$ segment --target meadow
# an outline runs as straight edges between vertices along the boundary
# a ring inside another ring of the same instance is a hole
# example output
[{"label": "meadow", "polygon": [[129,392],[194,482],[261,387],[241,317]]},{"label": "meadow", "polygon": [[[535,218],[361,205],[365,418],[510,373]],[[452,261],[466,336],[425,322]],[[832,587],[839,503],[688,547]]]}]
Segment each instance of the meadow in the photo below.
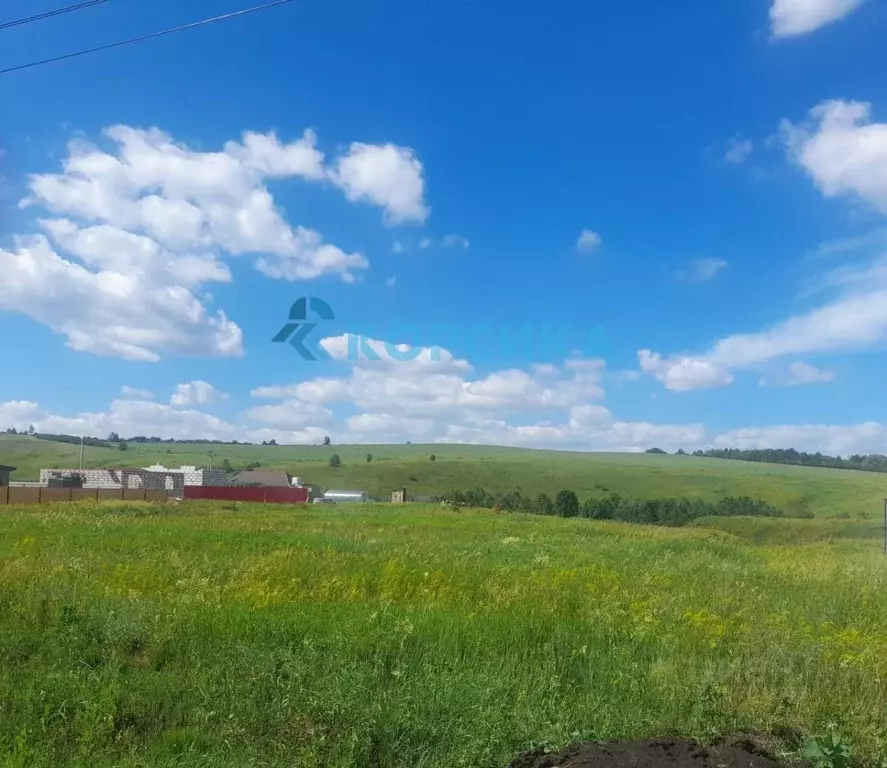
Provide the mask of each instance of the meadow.
[{"label": "meadow", "polygon": [[877,763],[887,741],[887,568],[875,527],[858,521],[717,519],[678,529],[430,507],[365,505],[307,508],[192,503],[160,506],[107,503],[4,508],[0,536],[0,753],[7,766],[301,766],[429,768],[503,768],[518,753],[540,743],[559,747],[575,739],[610,739],[678,734],[703,739],[744,729],[791,727],[817,736],[835,722],[861,764]]},{"label": "meadow", "polygon": [[[386,501],[392,490],[406,487],[411,493],[437,495],[450,491],[482,487],[492,493],[521,491],[534,497],[543,492],[554,498],[563,488],[576,492],[580,501],[613,493],[632,498],[689,497],[715,502],[726,496],[745,496],[765,500],[792,515],[811,513],[818,517],[842,516],[880,518],[887,493],[887,474],[867,472],[668,455],[563,452],[466,445],[260,446],[248,445],[146,444],[129,443],[128,451],[88,446],[84,452],[84,467],[148,466],[157,462],[170,466],[221,464],[226,460],[237,469],[258,461],[263,469],[280,469],[324,488],[360,489]],[[37,480],[41,467],[77,468],[80,446],[41,440],[25,436],[0,435],[0,462],[18,467],[13,480]],[[342,460],[338,470],[328,466],[334,453]]]}]

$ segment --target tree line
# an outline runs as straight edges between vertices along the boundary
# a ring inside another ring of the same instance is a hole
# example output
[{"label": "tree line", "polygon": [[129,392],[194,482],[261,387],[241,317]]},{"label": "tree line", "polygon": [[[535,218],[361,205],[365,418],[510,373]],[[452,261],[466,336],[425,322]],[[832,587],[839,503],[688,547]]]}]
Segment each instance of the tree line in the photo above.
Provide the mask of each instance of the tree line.
[{"label": "tree line", "polygon": [[[690,454],[682,450],[677,450],[677,455],[691,455],[701,457],[806,466],[880,472],[887,472],[887,456],[880,454],[855,454],[845,458],[838,456],[825,455],[819,452],[813,453],[800,452],[792,448],[787,449],[753,449],[749,450],[733,449],[722,449],[698,450]],[[656,448],[650,450],[646,453],[666,453]]]},{"label": "tree line", "polygon": [[464,491],[458,490],[450,492],[441,497],[441,501],[453,507],[474,507],[570,518],[580,518],[673,526],[681,526],[701,517],[728,516],[785,517],[784,511],[765,501],[748,497],[725,497],[716,502],[684,498],[632,499],[613,493],[601,498],[589,498],[580,503],[574,491],[561,490],[554,499],[543,492],[533,498],[518,491],[501,494],[494,494],[482,488]]}]

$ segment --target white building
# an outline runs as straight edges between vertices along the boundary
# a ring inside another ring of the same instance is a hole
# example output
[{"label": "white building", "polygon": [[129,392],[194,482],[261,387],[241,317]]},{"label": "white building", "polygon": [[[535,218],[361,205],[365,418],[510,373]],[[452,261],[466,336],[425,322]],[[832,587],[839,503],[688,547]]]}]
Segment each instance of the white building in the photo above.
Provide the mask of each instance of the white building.
[{"label": "white building", "polygon": [[345,490],[331,490],[323,493],[323,498],[329,501],[338,503],[357,502],[367,502],[367,495],[365,491]]},{"label": "white building", "polygon": [[228,485],[228,481],[226,473],[221,470],[217,470],[199,469],[195,466],[182,466],[179,468],[167,468],[160,464],[156,464],[149,467],[142,468],[146,471],[165,474],[183,474],[184,486],[223,486]]}]

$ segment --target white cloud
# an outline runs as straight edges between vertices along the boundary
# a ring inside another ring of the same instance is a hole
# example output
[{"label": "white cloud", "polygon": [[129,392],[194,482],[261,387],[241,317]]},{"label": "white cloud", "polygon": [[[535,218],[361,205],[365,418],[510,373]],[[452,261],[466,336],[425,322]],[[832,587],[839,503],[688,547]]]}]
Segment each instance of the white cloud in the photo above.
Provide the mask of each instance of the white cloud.
[{"label": "white cloud", "polygon": [[[668,388],[676,391],[731,383],[733,369],[754,368],[788,356],[857,351],[880,345],[887,336],[887,256],[879,248],[868,255],[868,260],[827,269],[803,295],[827,291],[831,297],[818,307],[799,313],[758,332],[734,334],[718,340],[707,353],[664,357],[645,350],[639,352],[643,369],[660,379]],[[825,196],[855,195],[887,214],[887,124],[871,123],[870,105],[830,100],[811,110],[813,126],[799,127],[783,122],[783,138],[794,161],[807,172]],[[877,247],[884,241],[881,230],[867,235],[823,246],[814,253],[819,257],[850,253]],[[777,383],[798,384],[832,380],[833,374],[797,361]]]},{"label": "white cloud", "polygon": [[282,444],[319,444],[325,435],[333,435],[336,442],[400,443],[408,439],[415,441],[489,444],[582,450],[643,451],[655,445],[667,451],[735,447],[744,449],[793,447],[798,450],[846,456],[857,453],[882,453],[887,442],[887,426],[878,422],[849,425],[806,424],[739,428],[711,437],[701,424],[659,424],[619,421],[606,408],[595,404],[574,406],[559,421],[511,422],[491,413],[473,413],[457,420],[403,414],[395,410],[360,413],[337,422],[326,408],[312,409],[302,402],[287,402],[246,413],[247,419],[264,424],[257,428],[247,423],[230,423],[201,411],[150,402],[114,399],[106,411],[80,413],[69,417],[46,412],[36,403],[24,401],[0,402],[0,427],[26,430],[31,423],[38,431],[101,437],[115,431],[123,437],[141,435],[180,439],[209,439],[260,442],[273,439]]},{"label": "white cloud", "polygon": [[291,430],[301,430],[307,427],[316,427],[329,424],[333,419],[332,411],[316,404],[295,399],[290,399],[275,405],[258,406],[246,412],[247,418],[273,425],[278,429]]},{"label": "white cloud", "polygon": [[742,139],[735,137],[728,142],[728,147],[724,155],[724,161],[729,164],[734,165],[740,165],[746,162],[751,155],[754,149],[753,143],[748,139]]},{"label": "white cloud", "polygon": [[470,243],[468,239],[458,234],[447,234],[442,240],[442,245],[447,248],[454,248],[458,247],[460,248],[469,249]]},{"label": "white cloud", "polygon": [[791,364],[789,368],[789,376],[786,382],[787,386],[794,386],[815,383],[826,383],[834,380],[834,372],[830,370],[819,369],[814,366],[801,361],[798,361]]},{"label": "white cloud", "polygon": [[384,208],[386,221],[392,224],[408,222],[424,222],[430,212],[424,200],[425,186],[423,165],[412,150],[391,144],[371,145],[356,142],[351,144],[348,152],[340,158],[330,176],[334,182],[343,189],[347,197],[353,201],[369,201]]},{"label": "white cloud", "polygon": [[391,276],[387,278],[386,279],[386,286],[390,288],[392,288],[396,285],[397,279],[395,276]]},{"label": "white cloud", "polygon": [[135,388],[125,385],[121,388],[120,399],[148,401],[155,399],[153,392],[143,389]]},{"label": "white cloud", "polygon": [[696,261],[692,264],[691,268],[683,272],[679,273],[679,277],[683,279],[698,282],[706,282],[715,278],[718,274],[727,269],[729,265],[726,260],[717,258],[704,258]]},{"label": "white cloud", "polygon": [[602,238],[598,233],[588,229],[583,229],[579,236],[576,244],[576,248],[581,251],[588,252],[594,251],[598,249],[602,243]]},{"label": "white cloud", "polygon": [[810,175],[816,185],[826,197],[855,196],[873,205],[883,213],[887,213],[887,124],[872,122],[871,105],[867,103],[833,100],[823,102],[810,111],[810,121],[807,125],[796,126],[784,120],[781,127],[782,136],[788,152],[793,161]]},{"label": "white cloud", "polygon": [[400,254],[404,252],[405,248],[401,241],[395,240],[392,246],[392,252],[396,254]]},{"label": "white cloud", "polygon": [[30,401],[10,401],[0,404],[0,431],[11,428],[18,430],[27,430],[30,425],[46,415],[38,404]]},{"label": "white cloud", "polygon": [[774,37],[787,37],[807,34],[845,17],[862,4],[863,0],[774,0],[769,13]]},{"label": "white cloud", "polygon": [[638,357],[640,367],[645,373],[655,376],[668,390],[679,392],[696,389],[722,386],[732,383],[733,375],[723,367],[707,360],[685,356],[674,356],[667,358],[647,350],[639,350]]},{"label": "white cloud", "polygon": [[[3,276],[3,288],[0,292],[0,309],[23,314],[67,337],[68,346],[74,350],[155,363],[163,353],[199,356],[237,356],[242,354],[242,330],[222,311],[210,312],[183,282],[161,269],[155,272],[137,265],[140,257],[162,261],[163,257],[144,243],[132,243],[132,251],[112,253],[95,251],[95,263],[132,260],[133,269],[92,269],[58,255],[44,236],[16,238],[14,250],[0,249],[0,272]],[[208,262],[181,262],[181,271],[207,268]]]},{"label": "white cloud", "polygon": [[423,168],[412,152],[396,146],[356,144],[328,168],[312,131],[287,144],[271,133],[246,132],[240,141],[228,141],[221,151],[201,151],[185,146],[158,129],[143,130],[118,124],[103,131],[104,147],[81,140],[71,142],[60,173],[33,174],[29,180],[30,193],[20,207],[38,207],[53,214],[38,221],[48,238],[38,234],[16,236],[12,249],[0,249],[0,272],[3,276],[0,309],[22,313],[66,336],[73,350],[154,362],[165,354],[220,356],[242,354],[242,330],[222,312],[209,310],[205,285],[233,279],[223,256],[254,255],[256,268],[268,277],[294,281],[333,275],[351,283],[369,264],[365,257],[325,242],[320,232],[288,223],[267,187],[268,179],[297,178],[309,183],[337,183],[351,200],[366,199],[383,207],[391,221],[425,217]]},{"label": "white cloud", "polygon": [[726,432],[714,438],[714,446],[718,448],[736,447],[745,450],[755,449],[794,447],[796,450],[846,456],[854,454],[883,453],[887,438],[887,427],[877,422],[868,422],[860,424],[846,426],[834,425],[786,425],[742,428]]},{"label": "white cloud", "polygon": [[228,399],[228,395],[219,391],[207,382],[198,380],[177,385],[176,389],[170,400],[171,405],[178,407],[197,405],[205,405]]}]

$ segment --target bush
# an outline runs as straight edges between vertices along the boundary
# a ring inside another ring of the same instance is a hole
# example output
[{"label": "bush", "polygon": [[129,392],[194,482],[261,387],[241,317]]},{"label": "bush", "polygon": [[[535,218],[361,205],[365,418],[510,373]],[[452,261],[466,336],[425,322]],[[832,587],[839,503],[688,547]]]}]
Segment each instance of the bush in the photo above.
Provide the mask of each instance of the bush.
[{"label": "bush", "polygon": [[537,498],[534,505],[533,511],[535,514],[548,515],[553,515],[555,510],[552,500],[546,494],[542,493]]},{"label": "bush", "polygon": [[338,468],[341,466],[341,462],[340,458],[338,454],[333,454],[329,461],[329,467],[334,468]]},{"label": "bush", "polygon": [[430,457],[430,461],[435,462],[436,460],[436,456],[435,454],[431,454]]},{"label": "bush", "polygon": [[373,456],[371,453],[367,453],[366,456],[366,462],[368,463],[372,462],[373,458]]},{"label": "bush", "polygon": [[561,490],[556,497],[555,506],[556,512],[559,516],[567,518],[577,517],[579,514],[579,504],[577,496],[573,491],[567,490]]}]

